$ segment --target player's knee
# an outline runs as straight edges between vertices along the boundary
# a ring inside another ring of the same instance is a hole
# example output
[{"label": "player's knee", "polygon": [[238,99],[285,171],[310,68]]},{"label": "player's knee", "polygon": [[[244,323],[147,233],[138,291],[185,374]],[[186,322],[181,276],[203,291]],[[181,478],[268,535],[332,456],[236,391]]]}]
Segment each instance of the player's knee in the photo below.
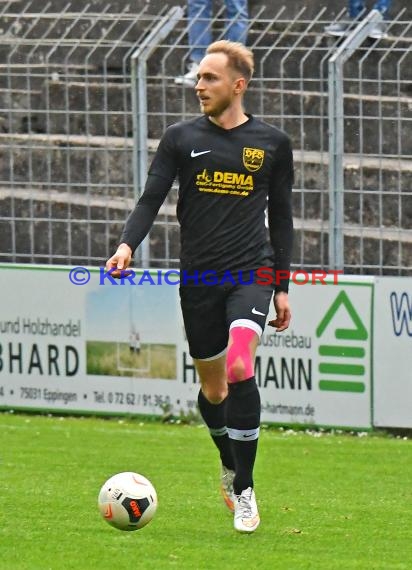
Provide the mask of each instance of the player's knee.
[{"label": "player's knee", "polygon": [[222,402],[226,398],[227,394],[227,389],[218,386],[214,386],[202,385],[202,390],[203,394],[208,401],[212,404],[218,404]]},{"label": "player's knee", "polygon": [[227,360],[227,376],[229,382],[237,382],[245,380],[253,376],[253,361],[248,347],[240,347],[233,344],[228,351]]},{"label": "player's knee", "polygon": [[226,368],[227,377],[229,382],[237,382],[245,380],[252,377],[254,374],[254,360],[251,347],[253,341],[256,336],[256,332],[250,328],[244,327],[233,327],[230,332],[231,337],[227,353]]},{"label": "player's knee", "polygon": [[251,377],[253,374],[250,373],[251,367],[250,363],[246,362],[243,359],[239,358],[233,363],[228,367],[227,374],[229,382],[239,382]]}]

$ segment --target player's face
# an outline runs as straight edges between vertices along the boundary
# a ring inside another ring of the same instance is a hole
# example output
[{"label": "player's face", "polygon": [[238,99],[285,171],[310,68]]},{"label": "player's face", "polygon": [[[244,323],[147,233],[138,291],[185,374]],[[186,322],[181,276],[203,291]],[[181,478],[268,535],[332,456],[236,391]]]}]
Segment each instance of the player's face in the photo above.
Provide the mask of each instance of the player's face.
[{"label": "player's face", "polygon": [[239,93],[239,81],[245,81],[237,76],[228,66],[227,56],[223,53],[207,54],[200,62],[198,76],[198,81],[195,87],[196,93],[199,99],[201,111],[207,115],[213,117],[218,117],[232,106]]}]

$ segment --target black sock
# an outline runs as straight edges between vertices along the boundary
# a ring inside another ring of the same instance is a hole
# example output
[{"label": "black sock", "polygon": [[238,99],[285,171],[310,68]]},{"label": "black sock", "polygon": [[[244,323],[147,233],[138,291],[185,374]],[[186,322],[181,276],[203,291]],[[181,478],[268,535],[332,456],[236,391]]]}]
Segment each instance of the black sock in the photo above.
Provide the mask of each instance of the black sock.
[{"label": "black sock", "polygon": [[234,461],[233,459],[231,443],[228,436],[226,424],[226,402],[227,398],[217,405],[209,402],[200,389],[198,397],[198,404],[200,413],[208,428],[211,436],[215,444],[219,451],[221,460],[224,466],[234,471]]},{"label": "black sock", "polygon": [[245,489],[249,487],[253,487],[253,469],[256,456],[258,440],[261,408],[259,391],[254,377],[247,380],[229,384],[229,391],[227,399],[226,410],[227,425],[234,458],[235,466],[234,492],[238,495]]}]

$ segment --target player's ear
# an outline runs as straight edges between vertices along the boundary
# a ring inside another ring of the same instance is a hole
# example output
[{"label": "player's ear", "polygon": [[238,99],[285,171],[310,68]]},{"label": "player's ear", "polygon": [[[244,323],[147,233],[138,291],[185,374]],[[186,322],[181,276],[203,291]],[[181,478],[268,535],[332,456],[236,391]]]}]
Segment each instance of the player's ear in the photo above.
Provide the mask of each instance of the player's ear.
[{"label": "player's ear", "polygon": [[241,77],[239,77],[235,80],[234,91],[236,94],[240,94],[244,92],[246,88],[246,82],[245,78]]}]

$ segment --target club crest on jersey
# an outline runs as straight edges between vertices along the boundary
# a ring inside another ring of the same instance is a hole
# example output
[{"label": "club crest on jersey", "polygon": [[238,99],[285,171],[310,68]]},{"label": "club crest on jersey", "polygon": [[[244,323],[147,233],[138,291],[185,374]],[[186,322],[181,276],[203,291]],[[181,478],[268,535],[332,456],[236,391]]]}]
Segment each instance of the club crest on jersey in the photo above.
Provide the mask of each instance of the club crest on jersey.
[{"label": "club crest on jersey", "polygon": [[245,147],[243,149],[243,163],[246,169],[251,172],[255,172],[260,169],[263,163],[265,151],[260,149]]}]

